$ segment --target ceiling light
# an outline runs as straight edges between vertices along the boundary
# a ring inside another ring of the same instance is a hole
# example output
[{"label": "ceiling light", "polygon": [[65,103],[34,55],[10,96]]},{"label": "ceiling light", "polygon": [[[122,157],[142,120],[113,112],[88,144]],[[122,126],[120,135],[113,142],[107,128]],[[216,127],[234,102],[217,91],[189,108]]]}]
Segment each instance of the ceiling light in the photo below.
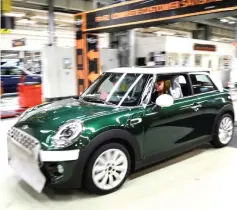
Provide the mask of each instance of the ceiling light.
[{"label": "ceiling light", "polygon": [[231,21],[227,23],[231,24],[235,24],[237,22],[233,21]]},{"label": "ceiling light", "polygon": [[237,19],[236,17],[233,17],[231,16],[226,18],[229,20],[231,20],[236,21]]},{"label": "ceiling light", "polygon": [[217,42],[220,40],[217,38],[212,38],[212,41]]},{"label": "ceiling light", "polygon": [[68,23],[75,23],[75,20],[71,19],[57,19],[56,17],[55,21],[63,22]]},{"label": "ceiling light", "polygon": [[46,15],[44,16],[38,15],[30,17],[33,19],[38,19],[47,20],[48,18],[48,16]]},{"label": "ceiling light", "polygon": [[21,13],[11,12],[6,12],[8,13],[4,13],[4,15],[14,17],[21,17],[25,16],[25,13]]},{"label": "ceiling light", "polygon": [[174,33],[166,31],[161,31],[160,33],[164,35],[172,35],[170,36],[174,35]]},{"label": "ceiling light", "polygon": [[32,25],[36,23],[36,21],[27,19],[22,19],[15,22],[18,22],[16,23],[28,24],[32,24]]},{"label": "ceiling light", "polygon": [[226,23],[224,22],[228,22],[228,20],[223,18],[224,19],[222,19],[219,21]]},{"label": "ceiling light", "polygon": [[11,57],[18,56],[18,54],[7,54],[5,55],[1,55],[1,57]]}]

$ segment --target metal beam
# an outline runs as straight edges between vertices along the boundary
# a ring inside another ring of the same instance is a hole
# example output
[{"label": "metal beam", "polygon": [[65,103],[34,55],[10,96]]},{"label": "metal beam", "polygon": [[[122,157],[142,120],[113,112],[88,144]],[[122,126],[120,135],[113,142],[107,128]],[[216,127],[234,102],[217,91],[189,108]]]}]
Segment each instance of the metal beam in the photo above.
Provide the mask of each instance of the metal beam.
[{"label": "metal beam", "polygon": [[199,23],[211,26],[220,28],[229,30],[234,31],[234,27],[229,26],[221,24],[216,23],[211,21],[205,20],[201,20],[197,21],[193,21],[191,22]]},{"label": "metal beam", "polygon": [[[14,7],[24,8],[37,10],[41,10],[48,11],[48,5],[42,5],[30,3],[22,2],[18,2],[14,1],[13,4]],[[72,14],[76,14],[84,11],[81,9],[75,9],[59,7],[55,6],[54,8],[54,12],[58,12]]]}]

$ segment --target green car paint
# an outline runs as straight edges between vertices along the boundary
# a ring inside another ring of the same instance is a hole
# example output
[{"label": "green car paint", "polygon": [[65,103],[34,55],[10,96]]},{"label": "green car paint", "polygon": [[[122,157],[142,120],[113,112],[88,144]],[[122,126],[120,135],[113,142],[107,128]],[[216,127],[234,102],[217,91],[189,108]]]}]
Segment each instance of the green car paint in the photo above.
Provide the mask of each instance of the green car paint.
[{"label": "green car paint", "polygon": [[[82,99],[69,99],[52,103],[40,105],[29,110],[21,116],[19,120],[14,126],[37,139],[40,142],[41,150],[48,151],[63,151],[78,149],[82,152],[90,145],[97,140],[100,135],[112,130],[118,130],[128,133],[135,138],[130,141],[135,141],[138,146],[140,156],[138,161],[146,160],[158,154],[164,153],[181,146],[198,141],[206,141],[211,138],[213,131],[213,125],[220,110],[227,106],[232,106],[232,102],[226,89],[222,92],[215,90],[209,92],[190,96],[175,100],[173,105],[169,107],[162,107],[157,110],[153,108],[157,105],[150,103],[144,106],[140,105],[130,107],[87,102]],[[44,164],[44,172],[47,177],[49,183],[55,185],[68,182],[74,174],[80,174],[80,179],[83,180],[83,171],[88,159],[82,161],[85,165],[78,166],[81,161],[63,161],[55,163],[48,162]],[[73,144],[67,147],[59,149],[54,147],[52,143],[52,138],[57,132],[60,127],[69,121],[75,119],[79,120],[84,128]],[[49,168],[54,168],[58,165],[62,165],[64,169],[64,174],[56,175]],[[119,141],[121,137],[118,132],[112,138]],[[79,168],[82,172],[78,172]]]},{"label": "green car paint", "polygon": [[[142,106],[134,108],[129,108],[98,105],[99,104],[91,104],[80,102],[74,99],[71,99],[64,102],[68,105],[58,107],[54,104],[54,110],[47,110],[47,107],[41,106],[37,109],[41,111],[28,118],[26,115],[24,121],[20,120],[14,127],[21,129],[27,124],[27,129],[25,131],[39,140],[43,150],[55,150],[51,143],[51,138],[60,126],[69,120],[74,119],[79,119],[82,123],[84,128],[76,143],[67,148],[62,149],[66,150],[74,148],[82,149],[99,134],[111,129],[121,129],[126,130],[136,136],[136,138],[141,148],[142,153],[144,157],[150,156],[167,150],[183,142],[207,135],[211,135],[213,121],[220,108],[229,103],[228,94],[224,93],[220,94],[217,90],[213,92],[204,94],[200,97],[194,96],[188,98],[176,100],[171,107],[163,108],[158,112],[151,111],[155,104],[152,104],[144,108]],[[142,118],[143,123],[133,127],[129,125],[129,120],[138,118]],[[201,103],[203,108],[198,112],[193,112],[191,106],[196,103]],[[202,126],[204,122],[206,126]]]},{"label": "green car paint", "polygon": [[[110,106],[105,106],[93,104],[84,103],[74,99],[70,99],[59,103],[61,104],[57,106],[57,102],[52,104],[53,110],[50,109],[48,104],[39,106],[34,108],[34,111],[29,111],[29,113],[26,113],[23,119],[21,119],[16,123],[15,127],[22,130],[26,126],[28,128],[23,130],[34,137],[40,141],[43,150],[57,150],[57,148],[54,148],[52,144],[52,136],[54,136],[60,126],[72,119],[77,119],[81,121],[83,125],[83,130],[75,144],[72,145],[68,148],[63,148],[63,150],[66,150],[75,148],[82,149],[97,135],[105,131],[113,128],[117,128],[126,129],[127,120],[132,112],[131,109],[118,108]],[[31,112],[35,112],[34,115],[31,116]]]}]

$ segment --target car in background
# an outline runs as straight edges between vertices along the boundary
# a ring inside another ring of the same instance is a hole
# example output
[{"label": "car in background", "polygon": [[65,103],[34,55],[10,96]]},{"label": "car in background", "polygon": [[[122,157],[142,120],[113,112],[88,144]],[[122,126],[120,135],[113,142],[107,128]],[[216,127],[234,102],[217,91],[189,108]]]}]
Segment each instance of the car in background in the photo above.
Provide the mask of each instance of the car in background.
[{"label": "car in background", "polygon": [[[205,69],[180,67],[140,68],[121,68],[110,70],[101,75],[78,99],[68,99],[51,103],[46,103],[27,110],[19,117],[18,121],[8,132],[8,144],[9,164],[17,174],[38,192],[42,192],[45,185],[53,187],[74,188],[84,187],[92,193],[105,194],[113,192],[121,187],[130,173],[146,166],[192,149],[204,143],[210,142],[214,147],[219,148],[227,146],[231,141],[234,135],[234,112],[232,100],[227,89],[224,89],[218,78],[214,78]],[[159,85],[168,90],[160,95],[156,92]]]},{"label": "car in background", "polygon": [[34,74],[20,67],[16,66],[6,66],[2,65],[1,68],[1,79],[2,89],[3,93],[14,93],[18,92],[18,85],[21,81],[21,80],[24,76],[24,80],[22,81],[29,83],[41,83],[41,75],[39,74]]}]

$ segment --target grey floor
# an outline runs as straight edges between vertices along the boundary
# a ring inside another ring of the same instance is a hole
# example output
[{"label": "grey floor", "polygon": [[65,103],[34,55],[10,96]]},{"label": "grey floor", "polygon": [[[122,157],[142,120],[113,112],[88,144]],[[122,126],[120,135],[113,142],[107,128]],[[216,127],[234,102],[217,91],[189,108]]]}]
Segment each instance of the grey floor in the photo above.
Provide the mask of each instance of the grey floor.
[{"label": "grey floor", "polygon": [[214,149],[209,145],[205,145],[195,150],[165,162],[140,171],[130,176],[123,188],[112,194],[104,196],[97,196],[85,194],[79,190],[64,192],[66,191],[54,192],[47,188],[42,194],[38,194],[16,176],[7,164],[6,135],[7,131],[17,119],[10,119],[8,120],[2,120],[0,124],[1,126],[0,169],[0,210],[25,210],[40,209],[51,210],[49,209],[66,210],[76,209],[85,210],[117,210],[121,209],[126,210],[142,210],[146,209],[163,210],[221,210],[225,209],[232,210],[236,210],[236,200],[237,184],[236,180],[237,170],[237,139],[236,136],[230,146],[223,149]]}]

